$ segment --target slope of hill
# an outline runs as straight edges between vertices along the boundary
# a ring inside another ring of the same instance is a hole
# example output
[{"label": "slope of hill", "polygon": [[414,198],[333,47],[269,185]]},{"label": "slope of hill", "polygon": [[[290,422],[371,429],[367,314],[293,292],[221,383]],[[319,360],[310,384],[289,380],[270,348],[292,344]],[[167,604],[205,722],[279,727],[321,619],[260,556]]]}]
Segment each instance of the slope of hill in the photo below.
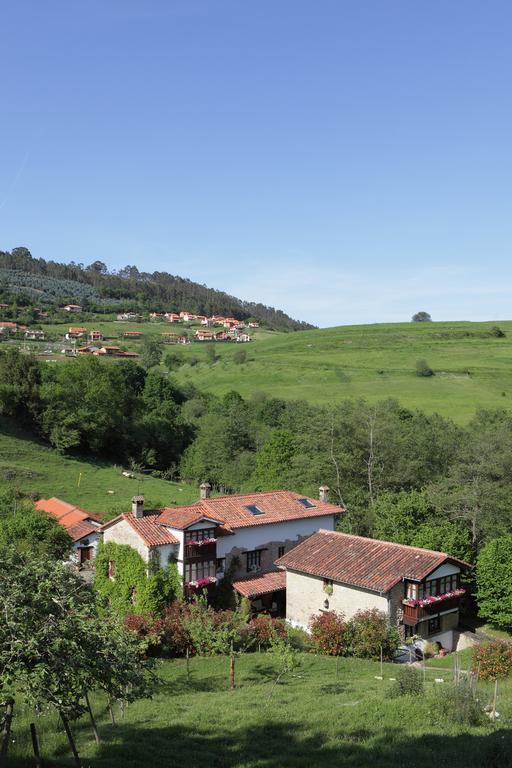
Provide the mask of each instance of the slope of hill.
[{"label": "slope of hill", "polygon": [[[346,326],[268,337],[247,346],[247,362],[236,364],[234,346],[218,345],[218,361],[212,365],[183,366],[178,373],[178,380],[191,382],[200,388],[219,394],[235,389],[245,396],[261,391],[276,397],[301,399],[317,403],[331,403],[347,398],[366,398],[371,401],[392,397],[399,399],[405,406],[442,414],[465,424],[479,408],[512,408],[512,321],[498,323],[506,334],[505,338],[497,338],[491,334],[496,323],[447,322],[441,323],[412,323],[360,326]],[[417,359],[426,359],[435,372],[434,377],[421,377],[416,374]]]},{"label": "slope of hill", "polygon": [[143,493],[149,507],[176,504],[186,504],[198,500],[198,489],[182,484],[175,483],[143,475],[137,475],[133,478],[122,476],[123,467],[92,460],[81,460],[64,457],[53,449],[35,441],[33,436],[14,430],[7,421],[0,419],[0,492],[13,489],[41,496],[55,496],[106,517],[130,508],[130,498],[135,494]]},{"label": "slope of hill", "polygon": [[282,311],[259,303],[243,301],[226,293],[165,272],[140,272],[136,266],[128,266],[117,272],[110,273],[104,263],[97,261],[87,267],[73,263],[63,264],[34,258],[26,248],[16,248],[11,252],[0,252],[0,293],[3,302],[14,296],[18,301],[37,302],[41,304],[63,304],[69,302],[81,303],[84,309],[102,311],[122,308],[138,311],[160,311],[177,312],[184,310],[199,314],[232,316],[238,319],[256,318],[271,327],[281,330],[298,330],[313,328],[310,324],[292,319]]}]

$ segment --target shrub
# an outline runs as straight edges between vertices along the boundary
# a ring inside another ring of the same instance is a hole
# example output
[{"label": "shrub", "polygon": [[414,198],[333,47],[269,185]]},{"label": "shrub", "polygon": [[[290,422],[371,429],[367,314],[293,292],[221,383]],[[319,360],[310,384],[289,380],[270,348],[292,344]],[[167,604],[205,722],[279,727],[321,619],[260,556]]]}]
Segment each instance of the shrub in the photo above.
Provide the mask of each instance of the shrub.
[{"label": "shrub", "polygon": [[124,623],[127,628],[136,633],[138,639],[146,644],[148,655],[153,656],[160,655],[162,647],[163,628],[161,619],[154,616],[147,616],[140,614],[127,614],[124,618]]},{"label": "shrub", "polygon": [[262,614],[249,622],[242,630],[242,639],[246,648],[257,648],[268,649],[278,639],[285,640],[288,636],[286,624],[282,619],[275,619],[268,615]]},{"label": "shrub", "polygon": [[478,672],[480,678],[494,680],[500,678],[507,677],[512,671],[512,643],[502,640],[494,640],[483,644],[474,649],[472,656],[472,672]]},{"label": "shrub", "polygon": [[419,359],[416,363],[416,375],[423,377],[429,377],[434,375],[434,371],[430,367],[425,359]]},{"label": "shrub", "polygon": [[483,719],[483,714],[481,708],[470,687],[466,684],[462,684],[457,686],[449,686],[437,689],[433,697],[433,717],[441,726],[448,722],[464,725],[470,725],[474,726],[481,723]]},{"label": "shrub", "polygon": [[343,614],[332,611],[323,612],[311,618],[311,634],[315,649],[323,654],[332,655],[343,655],[346,649],[346,626]]},{"label": "shrub", "polygon": [[244,349],[240,348],[236,350],[234,354],[233,359],[236,364],[242,364],[246,362],[247,360],[247,351]]},{"label": "shrub", "polygon": [[383,658],[389,660],[399,643],[399,636],[397,630],[390,626],[387,615],[377,609],[369,609],[357,612],[349,624],[350,650],[353,655],[363,658],[378,659],[382,648]]},{"label": "shrub", "polygon": [[165,610],[161,620],[161,635],[162,651],[165,656],[176,657],[181,657],[185,656],[188,649],[190,655],[195,655],[195,648],[190,635],[184,625],[184,618],[187,608],[186,604],[176,601],[169,606]]},{"label": "shrub", "polygon": [[493,336],[497,338],[502,338],[506,336],[505,332],[499,327],[495,326],[491,328],[490,334]]},{"label": "shrub", "polygon": [[396,698],[407,695],[415,696],[423,694],[424,686],[421,672],[413,667],[405,666],[398,669],[396,679],[388,691],[389,698]]}]

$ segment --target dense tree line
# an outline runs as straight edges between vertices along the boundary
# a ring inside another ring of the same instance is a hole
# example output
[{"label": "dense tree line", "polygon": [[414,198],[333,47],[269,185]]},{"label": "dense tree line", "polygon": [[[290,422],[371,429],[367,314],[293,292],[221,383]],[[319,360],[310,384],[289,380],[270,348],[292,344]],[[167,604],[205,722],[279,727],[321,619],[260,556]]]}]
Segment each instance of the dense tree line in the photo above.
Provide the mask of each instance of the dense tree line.
[{"label": "dense tree line", "polygon": [[[86,267],[72,262],[64,264],[33,257],[28,249],[20,247],[9,252],[0,250],[0,271],[5,273],[0,289],[4,292],[23,293],[24,287],[28,297],[33,299],[34,287],[38,289],[39,302],[41,299],[41,289],[47,290],[47,301],[79,301],[84,308],[105,311],[110,301],[111,310],[121,302],[124,308],[136,311],[175,311],[187,310],[197,314],[211,315],[215,314],[231,316],[245,320],[253,317],[273,328],[283,330],[300,330],[314,327],[307,323],[294,320],[280,310],[269,307],[261,303],[243,301],[226,293],[166,272],[140,272],[136,266],[129,265],[116,272],[110,272],[102,261],[96,261]],[[14,270],[17,274],[17,285],[9,285],[8,274]],[[58,282],[52,285],[43,281],[51,279]]]},{"label": "dense tree line", "polygon": [[96,358],[79,358],[62,365],[49,366],[12,348],[0,354],[0,412],[20,422],[62,452],[88,454],[127,463],[131,461],[162,475],[197,484],[208,480],[217,491],[226,493],[287,488],[315,496],[320,484],[329,484],[332,498],[347,509],[341,523],[344,530],[440,550],[472,560],[488,541],[512,533],[512,417],[507,411],[480,411],[465,428],[441,417],[405,409],[392,399],[373,404],[363,401],[344,401],[327,407],[274,398],[258,393],[246,400],[234,391],[222,397],[202,393],[192,387],[180,388],[164,365],[147,370],[131,360],[108,364]]}]

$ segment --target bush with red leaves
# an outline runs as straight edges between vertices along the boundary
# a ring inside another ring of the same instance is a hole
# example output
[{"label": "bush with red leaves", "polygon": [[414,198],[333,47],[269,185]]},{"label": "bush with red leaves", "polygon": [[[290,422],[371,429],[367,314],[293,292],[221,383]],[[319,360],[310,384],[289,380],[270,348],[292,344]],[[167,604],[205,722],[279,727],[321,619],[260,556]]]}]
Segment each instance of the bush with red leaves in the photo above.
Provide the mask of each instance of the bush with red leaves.
[{"label": "bush with red leaves", "polygon": [[347,626],[345,622],[343,614],[332,611],[325,611],[311,618],[311,635],[314,643],[315,649],[321,653],[329,655],[343,655],[346,651],[346,641],[345,637]]}]

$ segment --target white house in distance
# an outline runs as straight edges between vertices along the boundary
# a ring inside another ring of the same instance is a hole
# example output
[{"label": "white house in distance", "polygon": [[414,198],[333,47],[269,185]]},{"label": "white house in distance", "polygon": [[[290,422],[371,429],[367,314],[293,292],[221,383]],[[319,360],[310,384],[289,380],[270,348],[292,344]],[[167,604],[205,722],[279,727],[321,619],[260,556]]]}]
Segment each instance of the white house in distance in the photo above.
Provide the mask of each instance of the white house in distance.
[{"label": "white house in distance", "polygon": [[465,591],[460,585],[461,573],[471,568],[469,564],[440,552],[326,530],[320,530],[278,559],[275,565],[286,570],[286,618],[293,625],[307,629],[312,617],[322,611],[335,610],[350,618],[359,610],[376,608],[386,613],[392,623],[402,627],[404,636],[417,635],[439,643],[448,650],[452,650],[454,643],[454,632],[459,622],[459,602]]},{"label": "white house in distance", "polygon": [[97,546],[101,536],[101,519],[96,515],[52,496],[48,499],[41,499],[35,503],[35,508],[52,516],[66,529],[73,542],[73,552],[72,561],[82,564],[94,558]]},{"label": "white house in distance", "polygon": [[104,542],[127,544],[137,550],[147,563],[152,556],[158,558],[162,567],[166,567],[170,558],[174,559],[184,582],[184,589],[187,596],[209,587],[228,574],[237,592],[252,599],[254,610],[271,610],[284,613],[285,573],[276,569],[274,561],[321,527],[334,530],[337,518],[345,510],[327,501],[328,488],[324,487],[320,489],[321,498],[317,500],[289,491],[277,491],[210,498],[210,485],[204,483],[201,487],[201,499],[193,505],[157,510],[144,510],[142,497],[134,497],[131,512],[120,516],[102,526]]}]

